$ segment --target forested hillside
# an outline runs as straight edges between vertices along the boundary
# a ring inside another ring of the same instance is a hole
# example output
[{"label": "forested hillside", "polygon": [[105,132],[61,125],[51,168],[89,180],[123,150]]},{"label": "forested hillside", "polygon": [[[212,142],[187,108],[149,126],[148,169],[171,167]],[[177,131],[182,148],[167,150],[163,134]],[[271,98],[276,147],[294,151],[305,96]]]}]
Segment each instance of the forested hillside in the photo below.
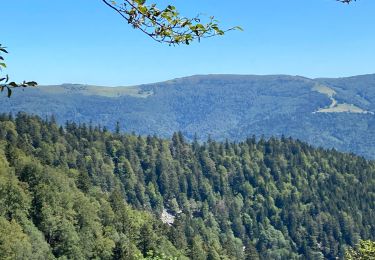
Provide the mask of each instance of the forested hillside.
[{"label": "forested hillside", "polygon": [[[375,163],[356,156],[329,150],[313,148],[305,143],[288,138],[261,140],[250,138],[238,143],[228,142],[217,142],[210,139],[204,143],[186,141],[180,132],[168,140],[152,136],[143,137],[121,133],[118,126],[114,132],[98,126],[86,124],[66,123],[65,127],[58,126],[53,119],[43,120],[39,117],[20,114],[15,117],[3,114],[0,119],[0,259],[140,259],[145,256],[185,259],[326,259],[343,258],[345,247],[356,244],[360,238],[375,240]],[[163,224],[159,219],[164,209],[175,217],[173,225]]]},{"label": "forested hillside", "polygon": [[67,84],[15,90],[12,98],[8,99],[4,96],[0,112],[19,111],[36,114],[44,118],[54,115],[59,123],[64,124],[67,120],[87,124],[91,122],[95,125],[100,124],[113,131],[118,120],[122,130],[143,135],[155,135],[169,139],[174,132],[180,131],[191,141],[196,133],[199,140],[207,140],[209,135],[216,140],[225,141],[226,138],[233,141],[241,141],[254,134],[259,138],[263,135],[267,138],[274,136],[280,137],[284,135],[299,139],[315,145],[350,152],[375,160],[375,74],[345,78],[331,79],[311,79],[298,76],[276,75],[259,76],[247,75],[205,75],[182,78],[158,83],[129,87],[117,87],[113,88],[83,85]]}]

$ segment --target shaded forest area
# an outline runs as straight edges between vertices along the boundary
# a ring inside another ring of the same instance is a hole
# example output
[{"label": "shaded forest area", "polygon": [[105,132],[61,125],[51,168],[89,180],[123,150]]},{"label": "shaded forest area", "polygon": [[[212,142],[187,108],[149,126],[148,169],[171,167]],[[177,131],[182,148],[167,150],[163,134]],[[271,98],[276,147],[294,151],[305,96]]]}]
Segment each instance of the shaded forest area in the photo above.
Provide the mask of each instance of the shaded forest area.
[{"label": "shaded forest area", "polygon": [[[0,116],[0,258],[5,259],[199,259],[328,259],[343,258],[346,246],[353,246],[360,239],[375,239],[375,163],[353,155],[340,153],[333,150],[316,149],[302,142],[288,138],[272,139],[267,140],[251,138],[239,143],[208,141],[204,143],[187,142],[180,133],[174,134],[170,141],[152,136],[145,137],[120,133],[119,128],[113,133],[99,126],[71,123],[66,123],[65,127],[58,126],[53,119],[47,120],[21,113],[14,117],[5,113]],[[175,217],[173,225],[162,224],[160,216],[165,209]]]}]

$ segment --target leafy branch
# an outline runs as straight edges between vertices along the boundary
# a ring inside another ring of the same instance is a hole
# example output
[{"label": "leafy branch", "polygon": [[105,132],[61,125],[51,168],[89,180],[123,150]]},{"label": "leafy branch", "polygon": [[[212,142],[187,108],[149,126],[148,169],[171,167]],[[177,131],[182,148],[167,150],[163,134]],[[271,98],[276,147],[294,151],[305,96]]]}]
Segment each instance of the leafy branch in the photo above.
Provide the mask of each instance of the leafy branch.
[{"label": "leafy branch", "polygon": [[[147,5],[145,0],[123,0],[119,1],[109,0],[101,0],[109,7],[114,10],[134,28],[138,29],[156,41],[162,43],[166,43],[172,45],[185,44],[189,45],[193,41],[211,37],[224,35],[226,32],[234,30],[242,30],[242,28],[238,26],[223,30],[219,27],[219,23],[212,15],[206,23],[202,23],[199,15],[192,18],[187,18],[180,15],[175,6],[169,5],[164,9],[159,9],[156,4]],[[357,0],[335,0],[339,2],[348,4]]]},{"label": "leafy branch", "polygon": [[123,0],[121,4],[115,1],[102,0],[105,4],[114,10],[134,28],[140,30],[154,40],[161,43],[166,43],[172,45],[185,44],[189,45],[193,41],[220,35],[224,35],[226,32],[234,30],[242,30],[242,27],[237,26],[224,30],[220,28],[217,20],[213,16],[209,17],[207,23],[202,23],[199,14],[195,17],[191,18],[182,17],[174,5],[169,5],[164,9],[159,9],[156,4],[146,5],[146,0]]},{"label": "leafy branch", "polygon": [[[30,82],[23,81],[22,83],[18,84],[14,82],[10,82],[8,74],[4,76],[0,77],[0,91],[3,92],[6,88],[7,92],[7,96],[8,98],[11,97],[13,88],[22,87],[33,87],[37,86],[37,83],[34,81],[28,81]],[[0,43],[0,71],[1,71],[7,67],[3,55],[8,53],[8,52],[5,47],[3,47]]]}]

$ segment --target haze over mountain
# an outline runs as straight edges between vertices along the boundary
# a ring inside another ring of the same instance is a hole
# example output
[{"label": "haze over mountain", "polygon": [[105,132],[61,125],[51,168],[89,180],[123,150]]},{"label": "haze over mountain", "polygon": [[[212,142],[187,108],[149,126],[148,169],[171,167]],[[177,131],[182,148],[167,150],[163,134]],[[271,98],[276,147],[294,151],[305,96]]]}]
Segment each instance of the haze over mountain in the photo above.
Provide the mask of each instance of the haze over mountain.
[{"label": "haze over mountain", "polygon": [[352,152],[370,158],[375,158],[375,74],[333,79],[328,78],[312,79],[299,76],[276,75],[266,76],[238,75],[199,75],[152,84],[129,87],[118,87],[114,88],[72,84],[66,84],[55,86],[41,86],[35,89],[16,90],[10,100],[4,97],[0,112],[13,112],[24,111],[44,117],[54,115],[59,123],[64,123],[68,120],[84,123],[100,124],[114,130],[117,120],[122,130],[131,131],[142,135],[155,134],[166,137],[179,130],[187,137],[191,139],[196,135],[204,139],[208,137],[218,140],[242,140],[252,135],[269,137],[274,136],[291,136],[308,142],[314,145],[337,149],[341,151]]}]

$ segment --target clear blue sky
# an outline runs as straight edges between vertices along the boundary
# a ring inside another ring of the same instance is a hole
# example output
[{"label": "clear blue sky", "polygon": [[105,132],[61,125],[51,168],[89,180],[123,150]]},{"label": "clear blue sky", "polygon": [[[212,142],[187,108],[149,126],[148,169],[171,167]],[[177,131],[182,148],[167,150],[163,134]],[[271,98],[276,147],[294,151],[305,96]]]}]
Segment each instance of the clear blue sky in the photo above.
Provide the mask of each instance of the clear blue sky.
[{"label": "clear blue sky", "polygon": [[[208,39],[190,46],[169,47],[154,42],[138,31],[131,28],[115,13],[99,0],[1,0],[1,43],[7,46],[10,53],[7,57],[8,67],[7,71],[15,80],[32,79],[42,84],[81,83],[114,86],[155,82],[195,74],[282,74],[301,75],[309,77],[337,77],[371,73],[375,73],[375,0],[360,0],[350,5],[340,4],[333,0],[243,0],[231,1],[209,0],[169,0],[186,16],[202,13],[216,16],[224,27],[239,25],[244,28],[245,32],[231,32],[223,37]],[[161,0],[162,5],[169,1]]]}]

